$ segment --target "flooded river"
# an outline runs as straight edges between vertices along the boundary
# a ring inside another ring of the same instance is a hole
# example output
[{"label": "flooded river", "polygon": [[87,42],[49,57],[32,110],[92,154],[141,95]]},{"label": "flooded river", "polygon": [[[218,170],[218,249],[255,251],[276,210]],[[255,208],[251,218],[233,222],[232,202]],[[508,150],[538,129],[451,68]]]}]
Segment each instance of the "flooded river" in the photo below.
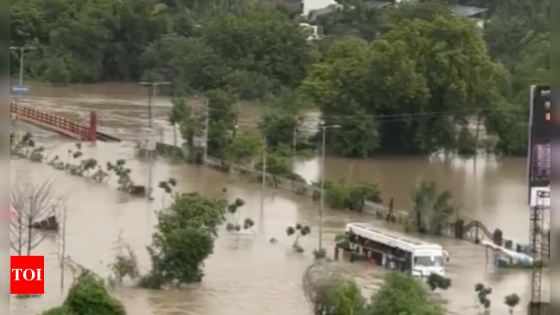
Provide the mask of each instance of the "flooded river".
[{"label": "flooded river", "polygon": [[[239,315],[243,314],[308,315],[308,308],[300,289],[302,275],[312,258],[308,256],[301,257],[290,252],[290,240],[285,235],[285,228],[301,221],[314,227],[318,226],[318,208],[311,200],[280,191],[267,191],[264,210],[260,206],[259,185],[245,183],[241,178],[190,165],[174,165],[160,159],[155,166],[156,182],[172,177],[179,179],[181,191],[198,191],[220,197],[224,186],[228,188],[227,199],[241,198],[247,202],[243,214],[256,220],[257,237],[241,238],[223,234],[218,241],[215,255],[206,264],[206,278],[202,284],[180,292],[155,292],[124,288],[117,292],[132,315]],[[411,189],[418,178],[434,180],[441,187],[453,191],[457,205],[461,205],[461,216],[481,220],[491,229],[502,228],[507,237],[528,241],[529,216],[526,204],[525,159],[446,160],[402,157],[367,161],[351,161],[334,158],[327,160],[327,177],[354,180],[371,180],[379,183],[385,199],[394,198],[396,207],[409,209]],[[161,194],[152,203],[142,200],[127,200],[118,194],[115,187],[100,186],[55,171],[46,166],[16,160],[11,163],[11,180],[28,181],[54,180],[60,194],[68,198],[68,254],[76,261],[106,276],[115,241],[121,232],[123,239],[137,250],[145,270],[148,262],[144,247],[149,243],[155,222],[154,211],[161,207]],[[147,125],[147,91],[139,86],[117,85],[78,86],[57,89],[35,86],[26,101],[37,107],[75,119],[87,119],[89,110],[98,110],[102,130],[129,141],[118,144],[99,144],[84,148],[85,155],[104,162],[126,159],[133,170],[133,179],[139,183],[147,180],[147,166],[135,156],[132,142],[140,129]],[[452,259],[448,268],[454,287],[442,295],[453,314],[473,314],[474,284],[482,282],[494,289],[495,314],[508,313],[501,304],[504,296],[513,293],[521,295],[525,304],[530,296],[530,272],[495,272],[487,268],[484,248],[462,242],[437,239],[450,253]],[[47,270],[47,293],[40,301],[11,301],[12,314],[35,315],[46,307],[59,303],[63,296],[58,289],[57,246],[55,241],[47,241],[37,254],[48,255],[53,262]],[[366,215],[331,212],[327,218],[326,242],[332,241],[347,222],[372,220]],[[374,290],[379,285],[380,271],[360,265],[351,265],[352,272],[367,289]],[[172,133],[166,119],[170,105],[169,100],[161,98],[155,102],[154,111],[157,126],[162,128],[168,142]],[[321,176],[318,160],[297,161],[293,168],[308,180],[316,180]],[[41,138],[51,152],[63,155],[72,144],[52,134],[44,133]],[[257,107],[244,105],[240,107],[244,124],[256,124],[259,111]],[[303,241],[309,252],[317,246],[317,235],[312,235]],[[269,244],[271,238],[279,239],[279,244]]]}]

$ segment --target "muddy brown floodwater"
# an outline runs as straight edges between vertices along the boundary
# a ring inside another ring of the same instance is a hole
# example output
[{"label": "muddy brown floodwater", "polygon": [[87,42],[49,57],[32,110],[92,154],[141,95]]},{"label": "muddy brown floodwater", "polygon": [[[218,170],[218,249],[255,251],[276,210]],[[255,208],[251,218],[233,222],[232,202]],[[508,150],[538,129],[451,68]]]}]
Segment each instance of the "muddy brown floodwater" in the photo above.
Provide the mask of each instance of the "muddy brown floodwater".
[{"label": "muddy brown floodwater", "polygon": [[[265,191],[265,209],[260,208],[260,186],[246,182],[241,178],[190,165],[174,165],[159,159],[155,166],[155,183],[171,177],[179,179],[181,191],[197,191],[218,197],[241,198],[247,201],[242,213],[257,222],[256,237],[238,237],[223,233],[217,241],[216,252],[206,264],[206,277],[203,283],[179,292],[156,292],[125,288],[116,291],[132,315],[244,315],[248,314],[279,315],[308,315],[308,307],[300,288],[302,275],[312,257],[295,255],[290,252],[290,240],[285,235],[286,227],[297,222],[318,226],[318,207],[311,200],[280,191]],[[524,159],[479,159],[476,163],[472,160],[403,157],[368,161],[351,161],[340,159],[327,159],[328,177],[355,180],[371,180],[379,183],[386,199],[395,198],[395,204],[402,209],[410,206],[410,191],[418,177],[433,180],[442,188],[451,190],[461,208],[461,216],[481,220],[492,229],[500,227],[507,237],[528,241],[529,215],[526,204],[525,163]],[[11,164],[11,180],[28,181],[54,180],[60,194],[68,199],[68,254],[77,262],[103,275],[107,275],[113,252],[114,243],[119,235],[137,251],[144,270],[148,268],[148,260],[144,248],[149,243],[155,222],[154,211],[162,207],[162,194],[158,191],[154,202],[123,198],[114,187],[101,186],[23,160],[13,160]],[[146,125],[146,91],[136,86],[118,85],[77,86],[59,89],[32,85],[33,94],[24,101],[35,106],[76,119],[86,119],[89,110],[98,110],[102,129],[129,141],[118,144],[100,144],[84,147],[84,154],[103,163],[124,158],[133,170],[134,180],[139,183],[147,181],[147,165],[134,154],[134,142],[140,128]],[[484,248],[463,242],[439,238],[430,240],[444,245],[451,255],[448,271],[454,287],[441,295],[452,314],[473,314],[475,284],[481,282],[493,288],[494,314],[507,314],[506,307],[501,305],[504,296],[517,292],[527,303],[530,292],[530,272],[496,271],[486,266],[486,257]],[[37,253],[47,255],[47,294],[38,301],[11,300],[11,314],[33,315],[61,301],[63,296],[59,289],[56,239],[46,241]],[[336,212],[329,212],[326,218],[326,234],[324,238],[332,248],[334,236],[342,231],[346,222],[372,220],[368,215]],[[380,285],[382,271],[357,264],[346,265],[369,293]],[[157,125],[164,129],[165,140],[170,141],[172,132],[166,121],[170,100],[157,99],[154,109]],[[39,138],[52,154],[64,155],[72,144],[52,134],[45,133]],[[316,180],[321,176],[318,160],[296,161],[294,170],[309,180]],[[243,120],[248,124],[257,120],[258,108],[244,105],[240,107]],[[311,252],[318,244],[317,234],[304,239],[304,246]],[[274,245],[268,243],[272,237],[280,240]],[[228,188],[227,196],[221,194],[224,187]],[[550,288],[548,277],[543,285]]]}]

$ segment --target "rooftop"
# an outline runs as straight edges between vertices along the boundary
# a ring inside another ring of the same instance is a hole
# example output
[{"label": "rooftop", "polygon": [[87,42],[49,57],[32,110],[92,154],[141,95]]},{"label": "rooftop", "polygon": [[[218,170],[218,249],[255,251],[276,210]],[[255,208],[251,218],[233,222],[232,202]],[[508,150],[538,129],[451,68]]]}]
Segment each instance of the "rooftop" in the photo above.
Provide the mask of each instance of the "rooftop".
[{"label": "rooftop", "polygon": [[452,12],[460,16],[467,17],[475,17],[479,15],[488,11],[488,9],[484,8],[475,7],[467,6],[454,6],[450,8]]}]

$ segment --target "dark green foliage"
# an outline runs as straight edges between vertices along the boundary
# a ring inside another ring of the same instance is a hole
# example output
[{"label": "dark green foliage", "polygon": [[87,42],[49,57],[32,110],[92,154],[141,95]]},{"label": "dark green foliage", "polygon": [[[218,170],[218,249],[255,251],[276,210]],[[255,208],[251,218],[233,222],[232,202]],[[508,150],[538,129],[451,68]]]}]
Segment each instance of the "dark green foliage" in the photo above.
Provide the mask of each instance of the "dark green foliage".
[{"label": "dark green foliage", "polygon": [[[424,154],[443,149],[470,156],[482,148],[509,155],[526,155],[529,85],[551,83],[550,66],[557,61],[555,50],[550,44],[550,0],[526,0],[488,2],[477,0],[426,0],[396,7],[378,7],[365,0],[339,1],[343,8],[321,16],[310,15],[308,22],[323,30],[325,35],[321,41],[310,41],[298,25],[301,20],[285,9],[250,0],[167,1],[127,0],[116,2],[108,0],[15,0],[10,3],[9,33],[11,45],[31,45],[39,49],[26,52],[25,76],[61,84],[76,82],[163,80],[171,82],[171,91],[175,96],[205,95],[210,107],[209,154],[222,159],[228,158],[229,149],[236,139],[238,120],[233,106],[242,100],[267,100],[272,93],[277,100],[270,102],[260,128],[272,149],[292,151],[300,147],[313,148],[299,134],[301,122],[298,118],[302,105],[316,106],[322,111],[325,122],[343,127],[328,133],[327,141],[330,152],[347,157],[367,157],[377,154]],[[200,118],[174,111],[169,122],[178,126],[186,142],[192,146],[194,137],[201,134]],[[487,6],[482,30],[472,20],[454,14],[451,5]],[[19,55],[12,52],[9,56],[10,74],[17,74],[19,67]],[[488,135],[473,132],[470,127],[475,122],[488,130]],[[300,98],[283,97],[286,91]]]},{"label": "dark green foliage", "polygon": [[160,289],[168,287],[178,287],[192,283],[200,282],[204,276],[202,268],[205,260],[213,253],[214,245],[214,240],[217,235],[217,229],[225,220],[226,203],[224,201],[205,197],[196,193],[189,194],[174,194],[172,203],[169,208],[158,213],[157,231],[153,236],[152,245],[147,248],[151,258],[152,268],[149,274],[141,280],[141,286],[154,289]]},{"label": "dark green foliage", "polygon": [[310,227],[302,224],[296,224],[295,226],[291,226],[286,229],[286,234],[289,236],[294,238],[294,242],[292,246],[295,252],[301,253],[305,252],[305,251],[299,242],[302,237],[305,237],[309,235],[312,231]]},{"label": "dark green foliage", "polygon": [[404,274],[400,273],[392,273],[386,277],[384,286],[374,295],[368,310],[365,314],[370,315],[404,314],[427,315],[445,315],[444,310],[436,303],[432,299],[422,283],[416,279],[411,278]]},{"label": "dark green foliage", "polygon": [[380,188],[376,184],[365,182],[354,184],[350,184],[343,181],[330,181],[325,184],[325,199],[329,206],[335,209],[344,210],[349,210],[362,212],[366,201],[377,203],[382,203]]},{"label": "dark green foliage", "polygon": [[[525,0],[494,2],[471,0],[424,0],[419,4],[401,5],[398,9],[365,6],[365,1],[339,1],[344,8],[319,17],[312,21],[323,28],[328,39],[320,45],[323,53],[322,62],[314,67],[303,88],[322,110],[327,122],[345,126],[329,135],[329,147],[340,155],[355,157],[369,156],[378,153],[426,153],[441,149],[452,150],[464,155],[472,155],[481,147],[509,155],[526,155],[529,94],[529,86],[535,84],[550,84],[551,53],[550,38],[550,0],[532,1]],[[486,19],[484,29],[480,30],[468,19],[453,15],[451,5],[481,6],[490,10],[481,18]],[[498,141],[473,133],[467,135],[464,128],[478,119]]]},{"label": "dark green foliage", "polygon": [[483,284],[477,284],[475,287],[475,291],[477,299],[478,305],[479,306],[486,310],[490,309],[492,305],[492,301],[490,299],[491,296],[493,291],[491,288],[487,287]]},{"label": "dark green foliage", "polygon": [[74,281],[62,306],[51,309],[40,315],[97,315],[101,314],[110,315],[126,315],[126,311],[122,303],[110,295],[103,280],[98,276],[90,271],[84,269],[79,271],[78,275]]},{"label": "dark green foliage", "polygon": [[506,296],[504,300],[504,304],[509,308],[510,314],[513,314],[515,308],[520,305],[521,301],[521,298],[516,294],[513,294]]},{"label": "dark green foliage", "polygon": [[439,289],[442,290],[446,290],[450,288],[451,286],[451,279],[446,278],[442,276],[435,274],[431,274],[427,279],[427,284],[431,291],[435,291]]},{"label": "dark green foliage", "polygon": [[457,214],[457,209],[452,203],[452,194],[448,191],[439,191],[434,182],[430,182],[423,180],[419,180],[416,184],[412,196],[412,200],[414,204],[414,217],[417,231],[423,233],[427,233],[435,235],[439,235],[441,232],[444,224],[449,220],[451,216]]}]

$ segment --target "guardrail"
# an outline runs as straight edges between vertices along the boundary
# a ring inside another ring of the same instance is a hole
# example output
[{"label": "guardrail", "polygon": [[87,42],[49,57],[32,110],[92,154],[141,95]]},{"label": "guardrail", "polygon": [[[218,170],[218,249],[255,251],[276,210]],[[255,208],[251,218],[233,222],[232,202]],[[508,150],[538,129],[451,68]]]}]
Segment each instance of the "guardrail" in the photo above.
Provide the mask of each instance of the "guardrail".
[{"label": "guardrail", "polygon": [[97,139],[97,116],[95,112],[90,112],[90,121],[88,126],[57,115],[49,113],[27,106],[22,105],[15,102],[11,102],[10,107],[10,113],[16,120],[20,120],[37,126],[78,140],[95,142]]}]

